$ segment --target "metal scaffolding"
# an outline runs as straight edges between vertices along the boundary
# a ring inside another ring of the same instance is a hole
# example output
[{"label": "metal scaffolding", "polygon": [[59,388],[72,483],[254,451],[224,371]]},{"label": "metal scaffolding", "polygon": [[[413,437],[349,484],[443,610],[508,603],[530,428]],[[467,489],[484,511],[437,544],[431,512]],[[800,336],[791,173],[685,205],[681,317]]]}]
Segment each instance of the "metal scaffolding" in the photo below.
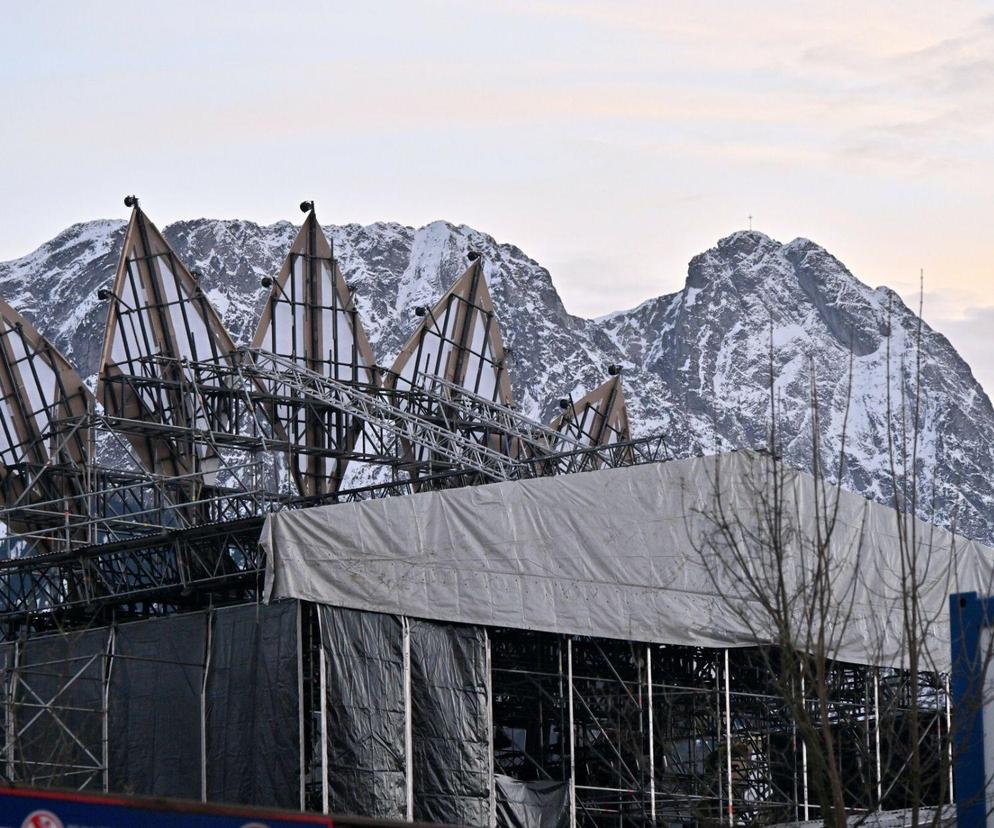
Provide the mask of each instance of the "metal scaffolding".
[{"label": "metal scaffolding", "polygon": [[[605,445],[585,445],[442,380],[425,380],[426,385],[387,389],[346,382],[313,372],[284,357],[243,348],[229,362],[182,363],[184,371],[163,368],[164,357],[143,358],[157,363],[153,378],[116,377],[104,383],[110,390],[117,384],[162,386],[161,375],[195,375],[204,382],[188,399],[198,407],[194,426],[96,413],[52,419],[52,437],[64,440],[84,430],[118,461],[114,465],[57,463],[19,467],[29,481],[58,486],[56,496],[7,499],[0,521],[34,527],[17,537],[44,550],[70,550],[162,531],[262,515],[270,511],[410,491],[414,483],[419,488],[512,480],[666,459],[665,444],[661,435]],[[301,452],[381,466],[387,471],[387,482],[312,497],[295,492],[286,471],[286,458]],[[201,472],[161,474],[141,469],[131,445],[143,441],[189,443],[188,455],[198,446],[215,458],[214,485],[203,486]],[[351,440],[329,438],[305,449],[286,436],[300,417],[312,422],[350,422]],[[410,454],[410,445],[423,447],[416,462]],[[125,396],[142,396],[134,389]]]},{"label": "metal scaffolding", "polygon": [[[129,757],[122,745],[122,703],[128,705],[130,681],[145,682],[143,670],[191,671],[197,682],[186,702],[170,697],[168,688],[148,692],[149,716],[181,716],[202,723],[188,741],[201,763],[183,777],[206,801],[215,799],[232,772],[216,739],[271,739],[292,718],[295,735],[271,760],[295,781],[281,803],[324,813],[342,807],[343,789],[376,816],[425,819],[425,778],[417,768],[427,743],[424,694],[456,692],[446,728],[478,727],[486,751],[452,753],[448,772],[467,779],[476,774],[484,786],[455,800],[449,817],[489,814],[481,824],[494,824],[512,785],[543,793],[546,808],[562,808],[564,823],[572,826],[773,824],[819,818],[803,744],[772,672],[776,655],[762,649],[707,649],[550,634],[503,628],[471,628],[294,602],[269,608],[249,606],[176,615],[158,621],[160,636],[135,649],[140,621],[26,638],[0,645],[1,768],[8,779],[24,783],[117,791]],[[843,746],[838,762],[847,782],[846,805],[853,813],[900,809],[916,800],[924,807],[941,805],[953,795],[946,781],[950,723],[944,676],[921,674],[915,702],[908,672],[838,663],[831,668],[829,725]],[[293,690],[286,722],[259,720],[257,731],[237,733],[241,714],[211,705],[223,680],[237,643],[230,631],[243,628],[258,643],[272,638],[269,627],[283,635],[280,680],[264,663],[256,667]],[[920,720],[920,738],[929,745],[920,793],[909,789],[907,718],[914,707]],[[443,678],[447,654],[471,653],[478,667],[458,678]],[[395,769],[360,758],[370,744],[393,745]],[[356,711],[383,710],[366,721],[363,741],[343,744]],[[329,642],[331,611],[344,625],[350,656]],[[378,696],[367,671],[373,669],[392,703]],[[374,651],[392,637],[393,643],[378,657]],[[190,618],[183,632],[169,626]],[[193,710],[169,709],[176,704],[193,704]],[[473,800],[479,811],[459,811]],[[341,689],[344,679],[361,694]]]}]

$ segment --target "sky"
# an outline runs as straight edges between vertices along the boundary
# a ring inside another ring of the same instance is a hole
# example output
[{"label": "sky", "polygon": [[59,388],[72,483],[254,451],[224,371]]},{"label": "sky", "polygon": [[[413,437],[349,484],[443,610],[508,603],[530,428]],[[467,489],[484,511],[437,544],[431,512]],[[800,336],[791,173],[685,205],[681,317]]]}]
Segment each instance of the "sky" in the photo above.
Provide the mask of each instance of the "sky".
[{"label": "sky", "polygon": [[126,216],[122,195],[135,191],[157,223],[200,217],[299,221],[298,201],[315,199],[323,222],[399,221],[416,227],[437,219],[467,224],[517,246],[548,268],[570,312],[595,317],[683,287],[689,258],[747,224],[785,242],[801,235],[823,245],[869,285],[889,284],[917,308],[918,273],[925,269],[925,318],[950,338],[989,392],[994,392],[994,70],[994,2],[707,2],[390,2],[86,3],[52,2],[7,4],[0,33],[1,261],[24,255],[77,220]]}]

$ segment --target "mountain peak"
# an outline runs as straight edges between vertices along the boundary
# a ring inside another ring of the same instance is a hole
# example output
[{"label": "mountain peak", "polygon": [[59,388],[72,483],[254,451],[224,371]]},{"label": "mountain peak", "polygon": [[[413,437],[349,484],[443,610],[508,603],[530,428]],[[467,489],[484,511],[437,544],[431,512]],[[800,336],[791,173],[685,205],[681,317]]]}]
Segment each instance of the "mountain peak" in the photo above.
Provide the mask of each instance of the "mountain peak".
[{"label": "mountain peak", "polygon": [[[890,376],[892,399],[912,399],[916,390],[908,371],[917,316],[883,288],[872,291],[825,249],[804,237],[783,244],[757,230],[737,230],[691,260],[684,289],[590,321],[567,314],[548,271],[519,249],[465,225],[437,221],[418,229],[390,222],[325,227],[355,298],[379,363],[389,364],[416,323],[412,307],[435,300],[465,269],[468,249],[481,252],[505,342],[510,347],[515,393],[522,411],[547,421],[555,413],[557,401],[579,387],[590,388],[605,380],[608,364],[623,364],[625,392],[635,433],[663,433],[673,455],[762,444],[768,431],[771,342],[782,432],[793,438],[784,449],[789,460],[802,467],[810,462],[811,383],[825,409],[819,419],[826,451],[839,454],[838,425],[849,407],[844,486],[885,502],[891,495],[886,458],[886,388]],[[921,462],[935,473],[935,512],[922,516],[949,524],[955,513],[959,531],[990,544],[994,540],[994,409],[963,361],[945,339],[924,326],[921,344],[925,406]],[[97,370],[106,308],[95,296],[114,277],[124,221],[104,220],[74,225],[26,257],[0,264],[0,295],[27,315],[89,377]],[[199,219],[166,226],[163,233],[187,264],[202,273],[204,287],[237,342],[251,339],[264,297],[258,280],[277,273],[297,228],[287,221],[265,226],[249,221]],[[851,361],[853,394],[847,397]],[[919,501],[932,504],[931,491]]]},{"label": "mountain peak", "polygon": [[744,245],[753,247],[766,244],[771,242],[777,244],[773,239],[761,231],[750,229],[743,229],[734,232],[720,239],[716,245],[719,249]]}]

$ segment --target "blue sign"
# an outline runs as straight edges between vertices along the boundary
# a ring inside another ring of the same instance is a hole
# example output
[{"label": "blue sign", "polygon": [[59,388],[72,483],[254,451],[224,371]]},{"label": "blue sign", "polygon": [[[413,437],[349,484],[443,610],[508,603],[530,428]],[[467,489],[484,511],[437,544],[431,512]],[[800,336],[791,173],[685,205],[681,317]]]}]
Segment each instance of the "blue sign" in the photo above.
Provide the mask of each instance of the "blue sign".
[{"label": "blue sign", "polygon": [[149,800],[87,794],[7,788],[0,788],[0,828],[154,828],[301,828],[308,825],[331,827],[337,823],[342,828],[342,823],[325,816],[292,812],[206,805],[176,801]]},{"label": "blue sign", "polygon": [[987,652],[983,642],[984,631],[994,628],[994,597],[982,597],[972,592],[951,595],[949,605],[952,667],[951,682],[953,710],[953,759],[958,828],[984,828],[988,824],[987,811],[988,770],[985,754],[985,721],[984,710],[989,700],[984,697]]}]

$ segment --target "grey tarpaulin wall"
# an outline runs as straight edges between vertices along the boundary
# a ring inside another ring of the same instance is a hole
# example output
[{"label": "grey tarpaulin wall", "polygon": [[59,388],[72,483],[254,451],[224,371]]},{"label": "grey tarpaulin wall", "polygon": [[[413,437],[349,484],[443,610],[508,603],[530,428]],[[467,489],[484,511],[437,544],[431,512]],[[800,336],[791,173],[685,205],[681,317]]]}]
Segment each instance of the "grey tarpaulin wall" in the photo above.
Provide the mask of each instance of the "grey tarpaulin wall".
[{"label": "grey tarpaulin wall", "polygon": [[109,635],[107,628],[28,640],[22,644],[17,670],[18,680],[14,695],[16,706],[15,722],[18,734],[18,771],[25,781],[60,787],[101,789],[103,785],[104,674]]},{"label": "grey tarpaulin wall", "polygon": [[205,692],[207,753],[207,800],[297,808],[300,804],[300,711],[298,657],[299,606],[295,601],[267,606],[251,605],[219,609],[215,614]]},{"label": "grey tarpaulin wall", "polygon": [[495,775],[498,828],[564,828],[569,825],[570,818],[569,803],[569,787],[566,782],[546,781],[523,782],[504,775]]},{"label": "grey tarpaulin wall", "polygon": [[[736,588],[714,563],[725,542],[715,524],[715,479],[720,481],[726,522],[754,533],[760,520],[755,493],[768,487],[770,458],[751,451],[477,486],[269,514],[260,541],[267,551],[266,595],[441,621],[668,644],[722,648],[767,643],[775,633],[765,627],[762,612],[749,619],[750,600],[736,601],[738,611],[729,611],[728,596]],[[860,664],[901,665],[906,650],[901,611],[903,577],[897,517],[892,509],[826,485],[839,498],[833,537],[834,588],[851,597],[851,613],[835,657]],[[919,550],[919,599],[926,617],[933,618],[925,644],[929,659],[940,670],[948,669],[950,654],[946,601],[950,593],[973,590],[985,595],[994,589],[994,550],[917,521],[917,537],[929,550]],[[786,469],[784,512],[796,517],[799,529],[791,538],[812,538],[819,489],[810,475]],[[794,544],[787,550],[789,590],[804,567]]]},{"label": "grey tarpaulin wall", "polygon": [[207,614],[201,613],[124,624],[116,629],[109,692],[109,789],[117,792],[199,799],[202,791],[201,768],[202,733],[201,706],[207,638]]},{"label": "grey tarpaulin wall", "polygon": [[481,628],[410,620],[413,754],[414,816],[416,820],[483,826],[490,824],[491,803],[490,734],[488,715],[486,635]]},{"label": "grey tarpaulin wall", "polygon": [[325,655],[326,694],[325,703],[328,770],[328,798],[330,812],[399,819],[405,819],[407,810],[406,765],[405,747],[406,731],[404,635],[402,620],[394,616],[321,606],[319,610],[322,642]]}]

